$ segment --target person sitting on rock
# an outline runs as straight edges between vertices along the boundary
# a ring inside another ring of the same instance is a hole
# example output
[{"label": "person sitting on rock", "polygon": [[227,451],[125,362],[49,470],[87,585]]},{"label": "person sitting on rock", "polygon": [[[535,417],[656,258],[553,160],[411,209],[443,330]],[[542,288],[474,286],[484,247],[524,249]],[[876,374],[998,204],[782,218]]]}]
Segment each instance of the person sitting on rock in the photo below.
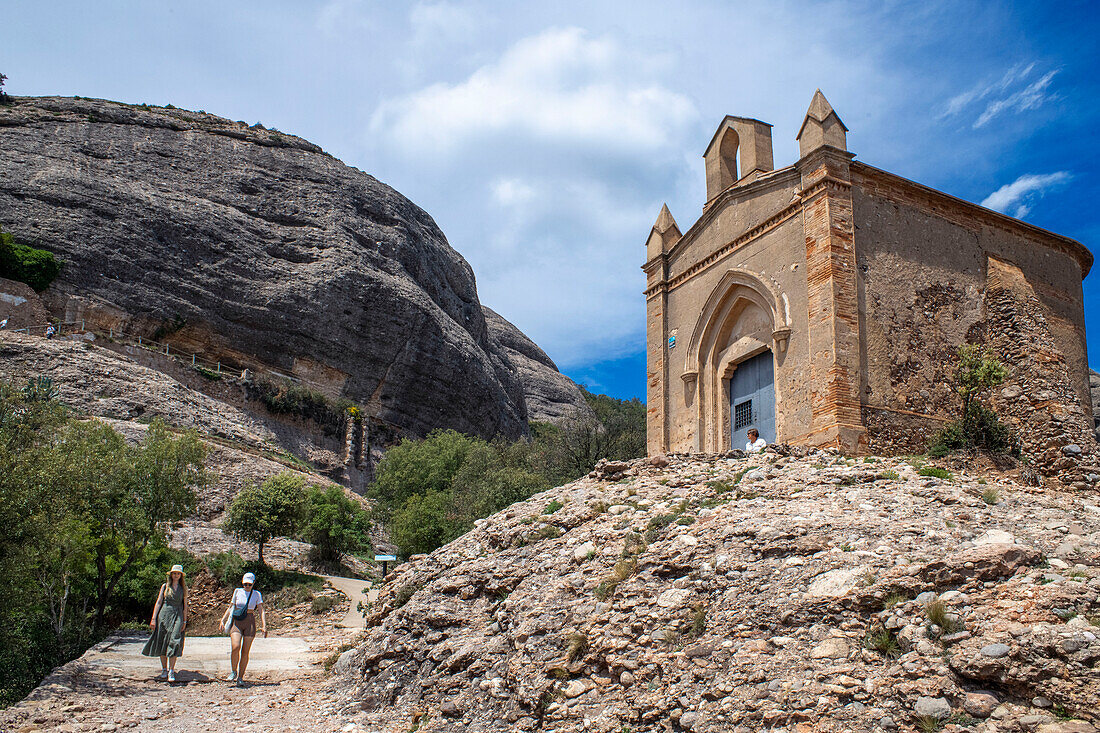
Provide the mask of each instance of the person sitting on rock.
[{"label": "person sitting on rock", "polygon": [[760,437],[758,429],[750,428],[747,432],[748,441],[745,446],[745,451],[748,453],[759,453],[767,446],[767,442],[762,438]]},{"label": "person sitting on rock", "polygon": [[52,339],[56,332],[56,330],[53,325],[48,325],[45,331],[45,337],[48,339]]}]

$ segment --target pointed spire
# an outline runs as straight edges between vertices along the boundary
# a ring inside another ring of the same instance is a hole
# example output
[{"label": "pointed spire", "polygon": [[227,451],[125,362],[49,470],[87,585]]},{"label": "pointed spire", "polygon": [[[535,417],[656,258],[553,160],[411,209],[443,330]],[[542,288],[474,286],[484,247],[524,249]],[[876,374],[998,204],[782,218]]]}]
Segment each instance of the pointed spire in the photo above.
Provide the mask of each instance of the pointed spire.
[{"label": "pointed spire", "polygon": [[671,228],[678,228],[676,223],[671,213],[666,204],[663,204],[660,212],[653,229],[662,235]]},{"label": "pointed spire", "polygon": [[800,143],[800,155],[804,157],[808,153],[826,145],[846,150],[846,134],[848,130],[822,92],[817,88],[796,138]]},{"label": "pointed spire", "polygon": [[680,239],[682,235],[673,217],[666,204],[664,204],[650,233],[647,243],[647,251],[649,260],[662,253],[667,253],[676,242]]}]

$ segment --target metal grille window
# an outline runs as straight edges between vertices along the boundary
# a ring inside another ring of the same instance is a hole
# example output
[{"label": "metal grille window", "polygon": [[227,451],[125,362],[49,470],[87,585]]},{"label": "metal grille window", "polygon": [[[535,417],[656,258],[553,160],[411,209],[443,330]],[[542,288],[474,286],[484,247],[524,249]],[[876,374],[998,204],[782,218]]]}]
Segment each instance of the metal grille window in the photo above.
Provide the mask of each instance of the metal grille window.
[{"label": "metal grille window", "polygon": [[734,430],[739,430],[748,426],[752,423],[752,401],[750,400],[735,405],[734,410]]}]

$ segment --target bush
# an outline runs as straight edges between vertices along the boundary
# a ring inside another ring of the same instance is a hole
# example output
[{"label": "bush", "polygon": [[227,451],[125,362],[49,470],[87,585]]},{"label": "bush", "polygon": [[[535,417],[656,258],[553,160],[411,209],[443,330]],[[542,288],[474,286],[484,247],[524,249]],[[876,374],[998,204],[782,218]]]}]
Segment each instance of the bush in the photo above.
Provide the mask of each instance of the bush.
[{"label": "bush", "polygon": [[345,425],[345,420],[353,417],[348,410],[355,405],[345,401],[334,402],[320,392],[287,380],[273,381],[256,378],[248,386],[248,398],[260,400],[269,411],[275,414],[287,414],[313,421],[322,427],[327,435],[333,436],[338,435]]},{"label": "bush", "polygon": [[231,551],[227,551],[206,556],[204,560],[207,567],[213,577],[223,586],[234,587],[246,571],[246,562],[238,553]]},{"label": "bush", "polygon": [[337,605],[338,601],[335,597],[326,595],[312,597],[311,612],[314,614],[321,614],[327,612]]},{"label": "bush", "polygon": [[61,264],[52,253],[15,242],[11,234],[0,231],[0,277],[24,282],[37,292],[43,292],[55,278],[59,272]]},{"label": "bush", "polygon": [[933,438],[929,446],[929,454],[933,457],[942,457],[954,452],[982,449],[995,453],[1005,453],[1019,455],[1020,449],[1012,430],[999,419],[995,412],[981,402],[989,390],[1003,382],[1007,373],[1003,365],[993,356],[977,345],[968,345],[958,348],[958,363],[955,373],[956,390],[960,397],[960,410],[958,418],[946,424]]},{"label": "bush", "polygon": [[341,487],[331,486],[324,490],[313,486],[308,493],[308,516],[302,532],[302,538],[313,545],[313,557],[316,561],[338,563],[344,554],[370,550],[368,514],[355,500],[345,495]]},{"label": "bush", "polygon": [[387,523],[391,539],[404,555],[430,552],[471,529],[473,522],[550,487],[545,477],[531,467],[529,444],[523,443],[509,444],[502,441],[488,442],[449,430],[434,432],[422,441],[406,440],[388,452],[379,465],[377,479],[368,493],[376,502],[376,515]]}]

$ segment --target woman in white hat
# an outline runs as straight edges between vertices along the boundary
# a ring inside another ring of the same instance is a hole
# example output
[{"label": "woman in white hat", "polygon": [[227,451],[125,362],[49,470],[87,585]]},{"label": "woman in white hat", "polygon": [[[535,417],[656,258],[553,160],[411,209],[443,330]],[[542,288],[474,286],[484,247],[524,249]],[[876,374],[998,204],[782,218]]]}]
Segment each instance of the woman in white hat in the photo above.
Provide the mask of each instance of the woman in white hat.
[{"label": "woman in white hat", "polygon": [[226,680],[235,684],[242,687],[249,658],[249,652],[256,633],[256,613],[261,619],[260,629],[266,639],[266,617],[263,605],[262,593],[254,588],[255,580],[254,574],[250,572],[242,577],[242,587],[235,589],[230,605],[221,621],[223,628],[226,628],[231,640],[231,661],[232,673]]},{"label": "woman in white hat", "polygon": [[160,588],[151,619],[150,626],[153,631],[141,653],[146,656],[160,656],[162,669],[159,679],[166,679],[170,682],[176,682],[175,671],[176,660],[183,654],[186,626],[189,613],[185,575],[182,565],[173,565],[166,575],[166,581]]}]

